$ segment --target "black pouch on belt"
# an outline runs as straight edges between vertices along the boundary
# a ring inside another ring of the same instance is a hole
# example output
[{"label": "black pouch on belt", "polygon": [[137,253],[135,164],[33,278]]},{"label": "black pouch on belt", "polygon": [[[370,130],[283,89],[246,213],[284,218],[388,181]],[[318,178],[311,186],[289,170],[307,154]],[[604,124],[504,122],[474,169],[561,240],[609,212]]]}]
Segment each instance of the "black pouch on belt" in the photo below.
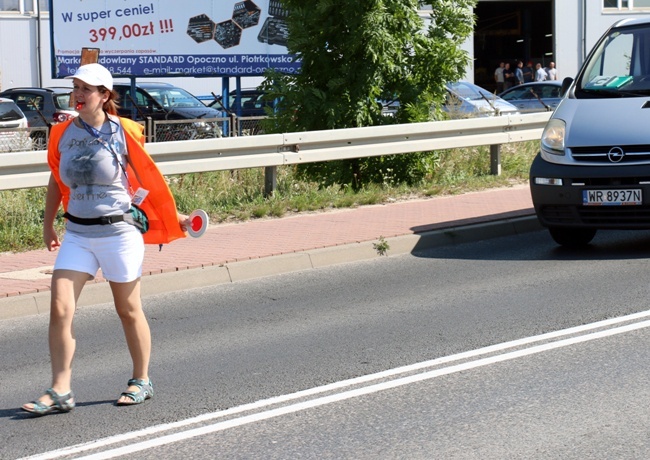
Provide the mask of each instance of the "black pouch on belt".
[{"label": "black pouch on belt", "polygon": [[131,206],[129,213],[120,215],[104,216],[96,218],[80,218],[65,212],[64,217],[74,223],[82,225],[109,225],[123,221],[135,226],[142,234],[146,233],[149,229],[149,224],[147,215],[143,210],[135,205]]}]

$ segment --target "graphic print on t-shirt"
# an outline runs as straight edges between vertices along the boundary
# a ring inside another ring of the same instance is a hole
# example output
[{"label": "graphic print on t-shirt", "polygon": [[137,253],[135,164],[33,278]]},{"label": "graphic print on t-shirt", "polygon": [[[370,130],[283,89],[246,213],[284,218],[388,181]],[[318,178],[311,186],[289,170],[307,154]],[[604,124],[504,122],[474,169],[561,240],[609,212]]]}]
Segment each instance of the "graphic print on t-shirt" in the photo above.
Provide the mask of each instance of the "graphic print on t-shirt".
[{"label": "graphic print on t-shirt", "polygon": [[[70,189],[69,213],[78,217],[92,217],[115,214],[128,211],[130,204],[130,198],[126,190],[124,176],[114,154],[106,148],[105,144],[83,129],[72,124],[63,135],[60,142],[61,160],[60,168],[62,180]],[[119,131],[109,136],[105,136],[105,140],[119,153],[125,150]],[[110,127],[106,123],[102,129],[110,133]]]}]

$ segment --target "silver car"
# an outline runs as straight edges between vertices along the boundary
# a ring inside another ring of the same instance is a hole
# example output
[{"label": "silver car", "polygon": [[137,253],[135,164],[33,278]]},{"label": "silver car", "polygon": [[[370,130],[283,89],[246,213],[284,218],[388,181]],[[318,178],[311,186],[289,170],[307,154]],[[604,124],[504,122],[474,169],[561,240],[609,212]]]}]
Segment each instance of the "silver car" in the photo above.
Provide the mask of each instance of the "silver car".
[{"label": "silver car", "polygon": [[27,151],[32,150],[32,145],[29,133],[27,120],[24,114],[12,99],[0,98],[0,152]]},{"label": "silver car", "polygon": [[539,82],[531,82],[520,85],[514,86],[499,94],[499,97],[514,105],[519,109],[521,113],[550,111],[554,110],[562,99],[561,94],[562,82],[558,81],[541,81]]},{"label": "silver car", "polygon": [[[453,119],[457,119],[515,114],[519,113],[517,107],[502,99],[498,96],[478,86],[468,82],[461,81],[446,84],[447,93],[445,102],[442,108],[449,118]],[[382,106],[382,114],[386,116],[394,116],[400,107],[400,101],[396,99],[389,101],[378,101]]]},{"label": "silver car", "polygon": [[520,111],[515,106],[496,95],[491,93],[483,88],[468,82],[461,81],[447,84],[447,100],[443,108],[450,118],[460,118],[483,117],[502,115],[515,114]]}]

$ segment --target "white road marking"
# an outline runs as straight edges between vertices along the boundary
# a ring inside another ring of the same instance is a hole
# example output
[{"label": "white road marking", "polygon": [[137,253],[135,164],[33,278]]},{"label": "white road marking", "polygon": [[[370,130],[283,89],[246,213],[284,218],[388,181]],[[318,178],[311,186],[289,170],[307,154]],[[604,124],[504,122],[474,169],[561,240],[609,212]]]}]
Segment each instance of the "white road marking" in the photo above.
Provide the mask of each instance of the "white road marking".
[{"label": "white road marking", "polygon": [[[136,431],[64,448],[30,457],[23,460],[40,460],[60,458],[144,437],[254,410],[259,412],[156,438],[82,457],[84,459],[109,459],[200,436],[300,411],[431,379],[438,377],[556,349],[650,327],[650,320],[639,321],[650,316],[650,310],[634,314],[499,344],[364,376],[267,399],[221,411],[206,414],[177,422],[155,426]],[[516,348],[573,335],[575,336],[500,354],[403,377],[271,409],[271,406],[350,387],[424,370],[428,368]],[[633,323],[616,327],[611,327],[627,322]]]}]

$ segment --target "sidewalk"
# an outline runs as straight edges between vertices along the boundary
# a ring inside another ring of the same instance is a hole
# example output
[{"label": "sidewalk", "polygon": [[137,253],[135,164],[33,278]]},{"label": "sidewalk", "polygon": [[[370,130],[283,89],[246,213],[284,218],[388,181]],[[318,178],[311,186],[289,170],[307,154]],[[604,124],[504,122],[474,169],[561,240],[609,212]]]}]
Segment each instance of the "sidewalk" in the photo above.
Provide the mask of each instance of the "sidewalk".
[{"label": "sidewalk", "polygon": [[[179,240],[165,246],[159,251],[157,246],[147,245],[142,282],[143,296],[188,288],[255,278],[274,274],[319,267],[380,256],[373,245],[383,237],[389,244],[388,256],[433,246],[519,233],[540,228],[535,217],[528,185],[493,190],[349,209],[304,214],[276,219],[264,219],[240,223],[211,225],[202,237]],[[49,312],[50,274],[56,255],[44,249],[16,254],[0,253],[0,319]],[[80,306],[112,301],[107,282],[100,276],[86,287],[79,302]]]}]

